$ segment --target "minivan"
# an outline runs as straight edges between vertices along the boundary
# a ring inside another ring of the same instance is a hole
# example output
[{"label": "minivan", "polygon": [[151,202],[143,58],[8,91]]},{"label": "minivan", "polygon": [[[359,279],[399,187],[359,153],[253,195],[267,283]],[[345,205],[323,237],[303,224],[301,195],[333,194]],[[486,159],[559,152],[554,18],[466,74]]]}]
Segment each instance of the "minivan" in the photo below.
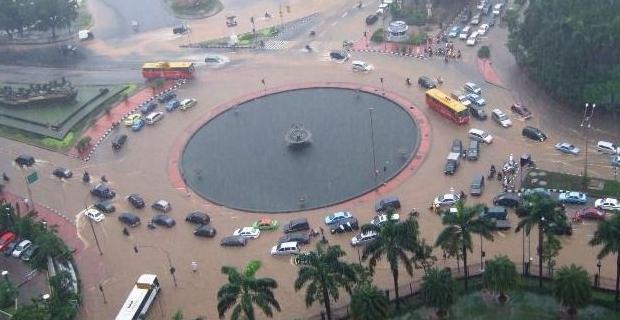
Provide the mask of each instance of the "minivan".
[{"label": "minivan", "polygon": [[481,196],[482,193],[484,189],[485,183],[485,179],[483,175],[479,174],[474,177],[474,178],[471,183],[470,188],[470,195],[475,196]]},{"label": "minivan", "polygon": [[300,218],[298,219],[294,219],[289,222],[289,223],[284,225],[283,228],[284,233],[287,233],[299,231],[309,230],[310,228],[309,224],[306,218]]},{"label": "minivan", "polygon": [[470,30],[471,32],[471,27],[469,26],[465,26],[461,31],[460,36],[459,34],[459,39],[464,40],[466,40],[469,36]]},{"label": "minivan", "polygon": [[534,127],[529,126],[525,126],[522,131],[522,135],[533,140],[536,140],[542,142],[546,140],[547,138],[546,134],[539,129]]},{"label": "minivan", "polygon": [[163,112],[153,112],[146,116],[146,123],[150,125],[152,125],[154,124],[163,118],[164,115]]},{"label": "minivan", "polygon": [[271,248],[271,255],[286,255],[299,254],[300,250],[297,242],[284,242]]},{"label": "minivan", "polygon": [[479,146],[479,141],[471,139],[469,145],[466,155],[466,159],[469,160],[478,160],[479,156],[480,147]]},{"label": "minivan", "polygon": [[512,126],[512,122],[505,112],[498,108],[492,110],[491,117],[493,120],[501,126],[505,128]]},{"label": "minivan", "polygon": [[598,141],[597,146],[597,151],[608,154],[620,154],[620,147],[611,142],[605,141]]},{"label": "minivan", "polygon": [[390,208],[397,210],[401,208],[401,204],[398,197],[394,196],[389,196],[387,197],[382,199],[375,203],[375,208],[376,212],[384,212],[388,210]]},{"label": "minivan", "polygon": [[29,167],[33,165],[34,165],[35,161],[34,157],[33,157],[29,155],[20,155],[15,159],[15,163],[20,166],[24,166]]}]

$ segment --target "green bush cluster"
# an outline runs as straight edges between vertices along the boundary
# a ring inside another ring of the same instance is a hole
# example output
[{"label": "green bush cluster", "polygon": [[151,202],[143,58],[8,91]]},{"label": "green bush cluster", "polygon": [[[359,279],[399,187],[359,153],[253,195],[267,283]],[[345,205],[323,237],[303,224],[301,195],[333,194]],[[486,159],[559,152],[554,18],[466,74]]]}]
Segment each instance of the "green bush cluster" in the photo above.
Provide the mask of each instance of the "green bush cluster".
[{"label": "green bush cluster", "polygon": [[415,45],[417,45],[415,46],[424,44],[427,40],[428,36],[427,33],[423,32],[419,32],[410,37],[410,38],[408,41],[409,44]]},{"label": "green bush cluster", "polygon": [[69,148],[72,146],[76,139],[75,135],[73,131],[70,131],[65,137],[63,140],[60,140],[52,138],[47,137],[42,139],[41,142],[44,147],[53,150],[65,150]]},{"label": "green bush cluster", "polygon": [[478,51],[478,57],[482,59],[486,59],[490,58],[490,50],[488,46],[481,46]]},{"label": "green bush cluster", "polygon": [[376,42],[382,42],[384,41],[384,37],[385,31],[383,28],[378,28],[380,29],[375,30],[372,35],[371,37],[371,41]]}]

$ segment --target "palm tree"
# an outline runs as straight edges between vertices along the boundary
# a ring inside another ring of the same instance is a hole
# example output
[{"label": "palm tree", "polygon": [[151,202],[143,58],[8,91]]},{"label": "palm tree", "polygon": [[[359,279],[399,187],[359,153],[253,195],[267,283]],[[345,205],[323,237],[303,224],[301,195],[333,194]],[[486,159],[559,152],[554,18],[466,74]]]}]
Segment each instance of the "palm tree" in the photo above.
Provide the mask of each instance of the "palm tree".
[{"label": "palm tree", "polygon": [[446,314],[447,310],[455,301],[455,283],[450,272],[446,269],[440,270],[436,268],[432,268],[423,278],[422,290],[426,304],[430,306],[438,309],[436,313],[439,318],[443,318]]},{"label": "palm tree", "polygon": [[462,256],[464,268],[465,290],[468,290],[468,277],[467,254],[467,249],[472,253],[473,245],[472,234],[479,234],[486,239],[491,241],[494,239],[492,233],[493,225],[489,219],[482,218],[478,215],[483,211],[484,206],[480,204],[472,206],[465,206],[463,200],[459,200],[456,205],[456,213],[452,214],[448,212],[444,213],[442,217],[442,223],[447,226],[439,235],[434,246],[449,247],[458,242]]},{"label": "palm tree", "polygon": [[270,278],[255,278],[256,272],[261,268],[261,262],[256,260],[248,263],[240,274],[236,268],[228,266],[223,266],[221,272],[228,276],[228,283],[221,287],[217,293],[218,301],[217,307],[220,318],[223,318],[225,313],[232,308],[233,310],[231,317],[232,320],[237,320],[242,319],[251,320],[255,319],[253,303],[255,304],[269,317],[273,317],[273,313],[272,308],[280,312],[280,306],[274,295],[273,290],[278,287],[277,282]]},{"label": "palm tree", "polygon": [[592,238],[589,243],[592,246],[603,245],[597,256],[598,259],[602,259],[611,254],[616,253],[616,289],[615,301],[618,302],[620,294],[620,214],[615,214],[611,219],[600,222]]},{"label": "palm tree", "polygon": [[355,268],[352,265],[339,260],[346,254],[339,246],[326,246],[322,243],[317,243],[316,251],[312,251],[305,256],[304,263],[298,271],[298,276],[294,284],[295,291],[298,291],[307,284],[305,300],[307,306],[312,305],[315,301],[319,300],[325,307],[328,320],[331,320],[331,308],[330,299],[337,301],[339,298],[339,288],[344,287],[347,292],[351,293],[351,288],[357,279]]},{"label": "palm tree", "polygon": [[539,236],[538,243],[537,254],[539,258],[539,287],[542,287],[543,261],[542,262],[543,257],[542,253],[543,247],[544,235],[545,231],[550,229],[550,224],[559,221],[559,217],[563,212],[563,210],[559,204],[548,196],[540,193],[534,193],[525,197],[525,216],[522,217],[515,230],[518,234],[523,227],[528,237],[534,225],[538,227]]},{"label": "palm tree", "polygon": [[514,263],[505,255],[501,255],[492,260],[487,263],[483,276],[483,283],[485,287],[499,293],[499,302],[503,304],[506,300],[506,296],[505,293],[515,288],[518,282],[518,274]]},{"label": "palm tree", "polygon": [[389,301],[382,291],[370,283],[363,283],[355,288],[351,296],[351,301],[350,306],[351,316],[353,320],[378,320],[387,319],[389,314]]},{"label": "palm tree", "polygon": [[432,254],[433,248],[432,246],[426,243],[425,239],[421,239],[418,245],[413,252],[411,260],[414,264],[416,269],[420,269],[420,268],[424,270],[425,274],[432,268],[437,260],[437,258]]},{"label": "palm tree", "polygon": [[568,307],[568,311],[569,315],[576,315],[577,309],[588,305],[592,296],[590,281],[587,272],[581,267],[572,264],[569,266],[562,266],[557,272],[554,281],[553,294],[560,301],[562,305]]},{"label": "palm tree", "polygon": [[388,261],[393,278],[395,292],[396,308],[399,309],[399,294],[398,289],[399,261],[404,266],[407,273],[411,276],[413,275],[413,264],[407,253],[414,252],[419,245],[419,227],[417,221],[414,216],[409,216],[407,220],[401,223],[391,218],[394,214],[394,210],[391,209],[386,213],[388,217],[385,222],[379,225],[371,224],[362,225],[362,232],[373,232],[378,235],[375,241],[368,244],[363,251],[362,260],[368,260],[371,271],[373,271],[378,261],[385,257]]}]

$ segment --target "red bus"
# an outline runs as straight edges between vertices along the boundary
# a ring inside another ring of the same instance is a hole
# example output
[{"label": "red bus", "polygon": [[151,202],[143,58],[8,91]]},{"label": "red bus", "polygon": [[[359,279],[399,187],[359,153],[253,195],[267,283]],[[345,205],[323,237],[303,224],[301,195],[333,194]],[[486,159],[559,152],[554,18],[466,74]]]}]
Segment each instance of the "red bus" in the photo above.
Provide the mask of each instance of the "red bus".
[{"label": "red bus", "polygon": [[458,101],[448,96],[448,95],[437,89],[431,89],[426,92],[426,101],[429,107],[433,109],[441,114],[445,117],[460,125],[468,123],[470,118],[468,109]]},{"label": "red bus", "polygon": [[144,78],[149,79],[161,78],[168,79],[188,79],[193,77],[193,73],[195,69],[193,62],[156,62],[154,63],[145,63],[142,68],[142,74]]}]

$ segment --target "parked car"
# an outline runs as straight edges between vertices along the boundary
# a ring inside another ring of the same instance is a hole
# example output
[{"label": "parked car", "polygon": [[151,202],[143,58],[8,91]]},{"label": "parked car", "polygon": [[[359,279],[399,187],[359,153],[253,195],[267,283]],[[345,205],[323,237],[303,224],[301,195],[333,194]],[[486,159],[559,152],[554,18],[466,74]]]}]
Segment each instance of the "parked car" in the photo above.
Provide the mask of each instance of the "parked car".
[{"label": "parked car", "polygon": [[468,107],[471,105],[471,101],[467,98],[467,95],[459,91],[455,91],[451,93],[451,97],[455,99],[460,102],[463,106]]},{"label": "parked car", "polygon": [[336,224],[330,225],[332,226],[330,232],[333,234],[338,233],[342,233],[351,232],[359,229],[359,223],[357,219],[353,217],[352,217],[345,220],[341,220]]},{"label": "parked car", "polygon": [[547,138],[546,134],[539,129],[534,127],[528,126],[527,126],[522,129],[522,135],[533,140],[534,140],[542,142],[546,140]]},{"label": "parked car", "polygon": [[157,201],[151,205],[151,208],[157,211],[159,211],[165,213],[171,211],[171,205],[168,201],[164,200],[159,200]]},{"label": "parked car", "polygon": [[486,105],[486,100],[477,94],[475,94],[471,93],[467,95],[467,97],[473,105],[480,107]]},{"label": "parked car", "polygon": [[131,227],[136,227],[140,225],[141,223],[140,219],[138,216],[131,213],[121,213],[123,214],[119,215],[118,220],[122,223],[127,225]]},{"label": "parked car", "polygon": [[465,26],[461,31],[459,35],[459,39],[462,40],[466,40],[468,38],[471,31],[471,27],[469,26]]},{"label": "parked car", "polygon": [[[370,225],[371,224],[379,226],[388,221],[388,215],[386,214],[381,214],[376,216],[370,221]],[[392,214],[391,216],[391,220],[395,222],[399,222],[400,218],[399,214]]]},{"label": "parked car", "polygon": [[2,254],[7,257],[11,256],[12,253],[15,248],[21,241],[21,239],[16,238],[10,242],[6,245],[2,251]]},{"label": "parked car", "polygon": [[431,78],[427,76],[420,76],[418,80],[418,85],[423,88],[427,89],[431,89],[436,88],[437,85],[435,81]]},{"label": "parked car", "polygon": [[0,251],[1,251],[5,250],[8,245],[12,242],[16,240],[16,234],[10,231],[8,231],[3,233],[0,236]]},{"label": "parked car", "polygon": [[164,103],[169,101],[173,99],[177,96],[175,92],[171,91],[168,92],[163,94],[158,98],[159,103]]},{"label": "parked car", "polygon": [[352,70],[354,71],[365,72],[374,70],[374,66],[366,62],[357,60],[352,62]]},{"label": "parked car", "polygon": [[492,119],[501,126],[505,128],[512,126],[512,122],[509,118],[506,113],[501,110],[497,108],[493,110],[491,114]]},{"label": "parked car", "polygon": [[342,212],[337,212],[327,216],[324,219],[326,225],[336,224],[339,222],[353,217],[351,213],[350,212],[340,211]]},{"label": "parked car", "polygon": [[115,197],[116,193],[111,189],[105,185],[100,183],[95,186],[91,191],[92,195],[101,199],[112,199]]},{"label": "parked car", "polygon": [[297,218],[299,219],[295,219],[291,220],[288,224],[283,225],[283,229],[284,233],[289,233],[293,232],[309,230],[310,228],[309,224],[306,218]]},{"label": "parked car", "polygon": [[181,105],[180,101],[176,100],[171,100],[166,104],[165,109],[166,111],[171,112],[175,110],[181,106]]},{"label": "parked car", "polygon": [[444,167],[444,174],[449,175],[453,175],[457,170],[459,166],[460,161],[461,153],[450,152],[446,160],[446,163]]},{"label": "parked car", "polygon": [[480,22],[480,16],[481,15],[477,14],[473,16],[470,22],[470,24],[474,25],[478,25]]},{"label": "parked car", "polygon": [[454,139],[451,146],[450,152],[455,153],[457,153],[461,155],[463,154],[463,147],[462,140],[458,139]]},{"label": "parked car", "polygon": [[149,114],[154,111],[157,107],[158,106],[157,102],[153,101],[149,102],[140,107],[140,110],[141,114],[145,115]]},{"label": "parked car", "polygon": [[469,46],[474,46],[477,44],[478,36],[479,35],[478,31],[475,31],[471,33],[466,41],[466,45]]},{"label": "parked car", "polygon": [[454,27],[453,25],[448,34],[448,35],[450,38],[454,38],[458,37],[458,36],[460,32],[460,27],[455,25]]},{"label": "parked car", "polygon": [[271,230],[269,231],[277,230],[279,226],[279,224],[278,220],[273,219],[269,218],[261,218],[253,223],[251,227],[256,228],[260,230]]},{"label": "parked car", "polygon": [[331,51],[329,54],[330,58],[334,60],[342,61],[342,62],[346,61],[350,58],[350,54],[347,52],[343,50],[334,50],[336,51]]},{"label": "parked car", "polygon": [[112,146],[113,150],[117,151],[121,149],[124,144],[125,144],[127,139],[127,135],[126,134],[122,134],[118,136],[112,141]]},{"label": "parked car", "polygon": [[479,35],[483,35],[484,37],[488,31],[490,27],[488,24],[481,24],[479,28],[478,33]]},{"label": "parked car", "polygon": [[470,185],[470,195],[475,196],[481,196],[485,186],[485,178],[482,174],[477,174],[473,179]]},{"label": "parked car", "polygon": [[29,240],[23,240],[16,246],[12,253],[12,256],[15,258],[20,258],[21,255],[31,246],[32,246],[32,242]]},{"label": "parked car", "polygon": [[481,94],[481,88],[475,83],[471,82],[467,82],[464,84],[464,88],[467,92],[479,95]]},{"label": "parked car", "polygon": [[176,225],[176,223],[174,219],[170,216],[166,214],[156,214],[151,221],[153,223],[157,225],[164,226],[170,228]]},{"label": "parked car", "polygon": [[482,142],[489,144],[493,142],[493,137],[489,134],[482,130],[474,128],[471,128],[468,133],[470,138],[477,141]]},{"label": "parked car", "polygon": [[558,143],[555,145],[555,149],[559,150],[559,151],[564,153],[576,155],[579,153],[580,149],[572,144],[571,144],[567,142],[560,142],[562,143]]},{"label": "parked car", "polygon": [[22,254],[20,258],[21,260],[26,262],[30,261],[33,257],[37,255],[39,251],[39,246],[37,245],[33,245],[29,247],[22,253]]},{"label": "parked car", "polygon": [[469,111],[472,116],[477,119],[482,121],[487,119],[487,115],[484,109],[481,107],[471,105],[469,108]]},{"label": "parked car", "polygon": [[203,212],[197,211],[193,212],[192,212],[187,215],[185,221],[196,224],[205,225],[210,223],[210,219],[209,215]]},{"label": "parked car", "polygon": [[587,202],[587,195],[583,193],[579,192],[572,192],[568,192],[560,193],[558,197],[559,202],[567,204],[586,204]]},{"label": "parked car", "polygon": [[602,210],[592,207],[588,207],[590,208],[584,208],[576,211],[574,218],[577,220],[581,220],[585,219],[590,220],[605,220],[606,216],[606,213]]},{"label": "parked car", "polygon": [[298,242],[298,244],[309,244],[310,242],[310,238],[308,234],[304,233],[297,232],[295,233],[290,233],[285,235],[278,240],[278,244],[286,242]]},{"label": "parked car", "polygon": [[137,194],[130,194],[127,198],[128,202],[135,208],[137,209],[141,209],[145,207],[145,202],[141,196]]},{"label": "parked car", "polygon": [[23,154],[21,155],[20,155],[14,160],[17,165],[21,167],[29,167],[35,164],[35,158],[29,155]]},{"label": "parked car", "polygon": [[595,200],[595,207],[603,210],[610,211],[620,211],[620,204],[618,200],[614,198],[602,198],[604,199],[599,199]]},{"label": "parked car", "polygon": [[108,201],[101,201],[97,203],[92,207],[104,213],[111,213],[115,212],[115,207],[112,202]]},{"label": "parked car", "polygon": [[615,144],[611,142],[605,141],[598,141],[597,144],[597,151],[602,153],[615,155],[620,154],[620,147],[619,147]]},{"label": "parked car", "polygon": [[146,116],[145,120],[148,125],[153,125],[163,119],[164,115],[164,113],[160,111],[156,111],[151,113]]},{"label": "parked car", "polygon": [[527,196],[537,194],[543,195],[549,197],[551,196],[551,194],[549,190],[545,188],[534,188],[530,189],[526,189],[523,193],[524,196]]},{"label": "parked car", "polygon": [[518,207],[521,203],[521,199],[518,194],[514,193],[501,193],[493,198],[493,204],[497,206],[512,207]]},{"label": "parked car", "polygon": [[532,117],[532,113],[531,112],[526,106],[516,103],[515,103],[510,108],[512,112],[517,114],[523,118],[524,119],[529,119]]},{"label": "parked car", "polygon": [[366,244],[375,240],[378,236],[378,234],[374,232],[370,231],[365,233],[361,233],[357,235],[351,239],[351,244],[352,246],[356,246]]},{"label": "parked car", "polygon": [[71,170],[66,168],[59,167],[55,169],[54,168],[53,175],[55,176],[62,179],[62,178],[67,179],[71,178],[72,176],[73,175]]},{"label": "parked car", "polygon": [[220,244],[222,246],[245,246],[247,243],[248,239],[242,236],[229,236],[222,238]]},{"label": "parked car", "polygon": [[300,251],[299,246],[297,242],[285,242],[272,247],[270,251],[271,255],[295,255],[300,253]]},{"label": "parked car", "polygon": [[216,229],[211,226],[202,224],[193,233],[195,236],[212,238],[215,237],[216,233]]},{"label": "parked car", "polygon": [[238,236],[242,236],[246,238],[257,239],[260,235],[260,231],[258,228],[248,227],[242,227],[244,228],[236,229],[233,233],[233,235]]},{"label": "parked car", "polygon": [[458,201],[459,200],[459,196],[455,194],[449,193],[445,193],[447,194],[440,195],[436,197],[433,201],[434,206],[437,207],[443,207],[455,205]]},{"label": "parked car", "polygon": [[131,127],[134,132],[140,131],[145,125],[147,123],[143,120],[145,119],[140,118],[140,119],[135,120]]},{"label": "parked car", "polygon": [[180,102],[180,107],[178,107],[182,110],[185,110],[190,108],[197,104],[197,100],[193,98],[187,98],[189,99],[185,99]]},{"label": "parked car", "polygon": [[366,17],[365,21],[367,25],[371,25],[377,22],[378,20],[378,16],[374,14],[373,14]]},{"label": "parked car", "polygon": [[394,196],[388,196],[386,197],[381,199],[375,203],[375,211],[379,213],[381,212],[385,212],[389,209],[391,208],[395,210],[397,210],[401,208],[401,204],[398,197]]},{"label": "parked car", "polygon": [[139,119],[142,119],[142,115],[138,113],[134,113],[136,114],[131,114],[125,118],[124,123],[124,125],[129,127],[133,126],[134,122]]},{"label": "parked car", "polygon": [[83,211],[83,212],[85,216],[92,220],[96,222],[100,222],[104,220],[105,218],[105,216],[98,210],[93,208],[89,208]]}]

